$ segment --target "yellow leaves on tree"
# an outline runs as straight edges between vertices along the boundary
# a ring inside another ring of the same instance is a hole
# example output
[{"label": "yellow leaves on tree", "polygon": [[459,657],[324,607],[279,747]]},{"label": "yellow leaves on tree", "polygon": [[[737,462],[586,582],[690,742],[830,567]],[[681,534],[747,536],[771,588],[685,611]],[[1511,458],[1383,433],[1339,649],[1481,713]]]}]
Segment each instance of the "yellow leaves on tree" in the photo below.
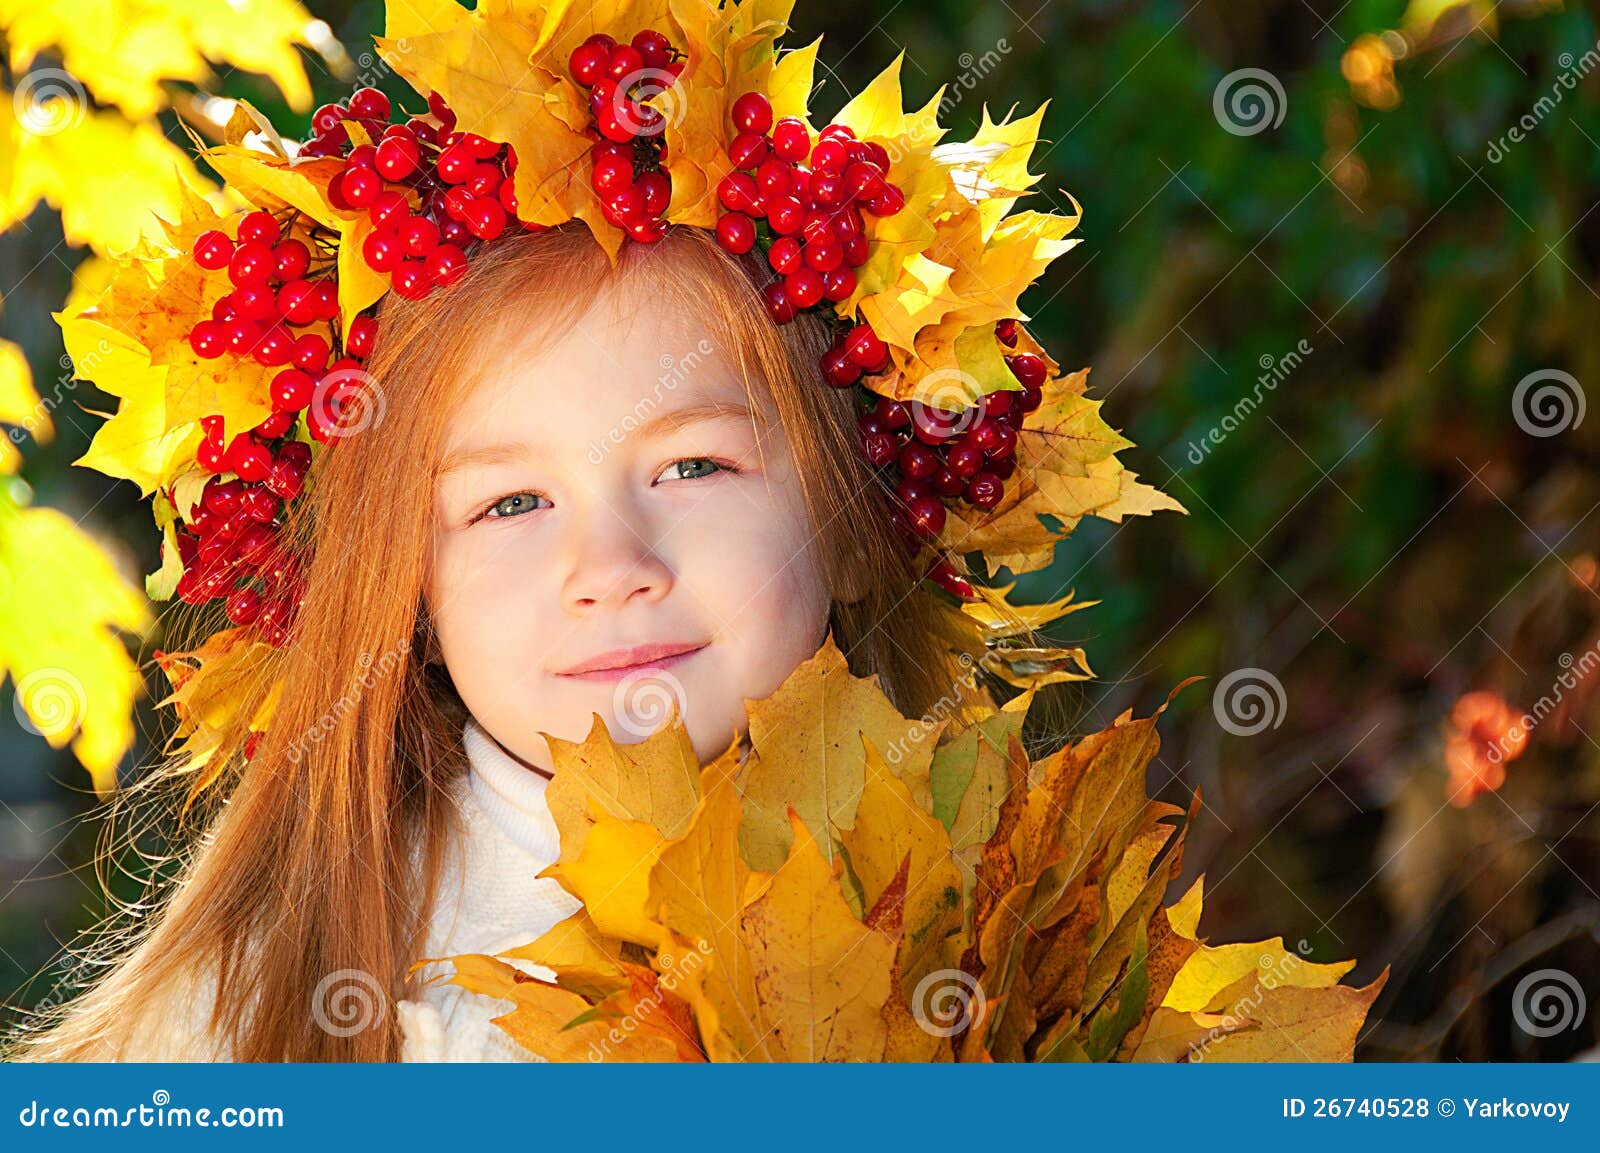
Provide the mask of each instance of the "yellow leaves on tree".
[{"label": "yellow leaves on tree", "polygon": [[[1189,812],[1146,797],[1144,771],[1157,750],[1156,718],[1119,717],[1112,726],[1031,763],[1019,738],[1033,692],[969,721],[927,727],[889,709],[874,678],[853,678],[831,640],[766,700],[749,702],[750,736],[698,771],[678,718],[639,745],[616,746],[599,721],[584,743],[552,743],[556,771],[548,793],[562,840],[562,859],[548,870],[583,906],[540,939],[500,957],[455,956],[452,982],[515,1004],[497,1023],[529,1050],[553,1060],[875,1061],[1234,1060],[1345,1061],[1388,970],[1362,989],[1338,983],[1355,963],[1316,964],[1274,940],[1212,947],[1200,936],[1201,880],[1168,909],[1160,902],[1180,871]],[[530,960],[555,972],[554,982],[529,977],[508,960]]]},{"label": "yellow leaves on tree", "polygon": [[18,701],[32,728],[57,749],[68,746],[91,774],[96,792],[104,796],[116,787],[116,768],[133,740],[132,704],[142,684],[119,631],[142,635],[152,623],[144,596],[123,578],[104,549],[68,517],[52,509],[19,507],[11,495],[22,483],[0,476],[0,675],[11,675]]},{"label": "yellow leaves on tree", "polygon": [[152,116],[167,103],[159,83],[167,79],[207,85],[215,79],[206,61],[213,60],[241,70],[266,74],[281,90],[290,106],[302,113],[310,108],[311,89],[295,44],[312,45],[316,22],[302,5],[291,0],[253,0],[248,5],[211,0],[0,0],[0,28],[4,28],[12,72],[23,73],[40,51],[54,48],[65,66],[100,102],[117,105],[125,116],[137,120]]},{"label": "yellow leaves on tree", "polygon": [[[11,675],[18,703],[32,728],[56,748],[67,746],[90,773],[97,793],[107,794],[116,787],[116,769],[133,740],[132,706],[142,683],[119,631],[142,635],[152,623],[144,597],[123,578],[104,549],[68,517],[51,509],[25,507],[28,488],[15,474],[22,461],[8,430],[0,446],[0,676]],[[36,440],[47,441],[53,433],[48,408],[35,391],[27,362],[18,346],[0,340],[0,424],[26,429]]]}]

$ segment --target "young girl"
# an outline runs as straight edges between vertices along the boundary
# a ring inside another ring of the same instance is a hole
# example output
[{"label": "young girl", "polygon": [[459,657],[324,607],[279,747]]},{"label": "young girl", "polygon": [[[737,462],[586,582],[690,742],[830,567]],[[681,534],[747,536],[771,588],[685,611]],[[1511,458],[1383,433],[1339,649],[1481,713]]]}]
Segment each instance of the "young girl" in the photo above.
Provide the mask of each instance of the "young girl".
[{"label": "young girl", "polygon": [[49,1027],[25,1038],[16,1055],[41,1060],[528,1060],[489,1020],[509,1006],[441,982],[438,965],[406,973],[414,959],[501,950],[532,940],[580,906],[551,878],[535,878],[559,853],[543,793],[552,766],[543,733],[581,741],[598,714],[619,742],[643,738],[675,701],[703,760],[724,750],[743,722],[743,700],[767,696],[832,633],[857,676],[874,673],[901,712],[919,716],[950,692],[961,671],[933,623],[934,602],[892,529],[880,488],[858,450],[851,394],[817,385],[814,366],[828,343],[820,321],[773,325],[758,298],[761,271],[749,257],[731,257],[702,229],[675,229],[655,245],[625,245],[614,269],[587,229],[576,224],[507,239],[482,252],[463,281],[418,303],[389,293],[380,308],[378,350],[367,365],[381,401],[369,428],[326,454],[291,527],[313,558],[293,639],[244,683],[242,717],[281,679],[273,722],[196,841],[160,913],[114,936],[93,960],[106,973]]}]

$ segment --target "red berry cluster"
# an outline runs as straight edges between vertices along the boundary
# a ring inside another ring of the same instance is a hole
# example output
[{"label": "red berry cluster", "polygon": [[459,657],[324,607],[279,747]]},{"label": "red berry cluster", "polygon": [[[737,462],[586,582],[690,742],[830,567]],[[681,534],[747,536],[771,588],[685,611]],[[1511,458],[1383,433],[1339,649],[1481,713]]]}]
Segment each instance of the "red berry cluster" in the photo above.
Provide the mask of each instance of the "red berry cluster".
[{"label": "red berry cluster", "polygon": [[[863,452],[870,463],[881,470],[893,470],[899,505],[894,511],[897,525],[910,540],[935,537],[945,525],[947,500],[961,499],[983,511],[993,510],[1004,497],[1005,481],[1015,472],[1018,435],[1028,414],[1039,408],[1047,369],[1044,359],[1031,353],[1021,352],[1005,356],[1006,362],[1023,387],[1020,391],[1002,390],[984,394],[979,403],[964,410],[943,409],[866,393],[864,399],[872,405],[857,418]],[[1005,347],[1016,347],[1016,322],[1008,319],[996,325],[997,336]]]},{"label": "red berry cluster", "polygon": [[[328,443],[353,431],[345,419],[369,382],[361,367],[376,347],[377,323],[373,315],[356,316],[342,342],[337,281],[337,234],[296,210],[254,211],[241,218],[234,237],[216,229],[198,236],[191,254],[198,267],[227,274],[232,288],[188,334],[192,349],[204,359],[230,355],[280,369],[271,381],[272,416],[253,429],[229,433],[220,415],[206,416],[197,461],[213,475],[176,541],[185,570],[176,590],[184,601],[197,604],[226,596],[226,612],[235,625],[255,625],[272,644],[282,644],[301,598],[300,565],[279,541],[285,504],[299,495],[311,462],[310,446],[292,435],[302,415],[310,439]],[[430,119],[420,116],[390,125],[391,101],[378,89],[362,88],[344,105],[326,104],[313,115],[313,137],[300,148],[300,155],[344,158],[326,193],[337,209],[367,212],[374,226],[363,244],[363,258],[404,298],[417,299],[464,276],[470,243],[495,239],[517,217],[511,177],[517,161],[509,148],[455,129],[455,115],[435,93],[429,96]]]},{"label": "red berry cluster", "polygon": [[[814,145],[807,125],[793,116],[774,121],[770,102],[757,92],[740,95],[730,111],[736,135],[728,150],[735,170],[721,180],[717,192],[725,213],[718,219],[717,234],[721,247],[735,254],[749,253],[758,241],[758,221],[768,264],[779,278],[762,290],[767,310],[777,324],[789,323],[801,310],[845,301],[856,289],[855,269],[866,261],[869,248],[863,212],[882,217],[897,215],[906,201],[900,189],[886,179],[890,159],[880,143],[858,141],[847,126],[824,127]],[[828,382],[841,386],[851,383],[865,371],[879,370],[887,364],[886,348],[881,362],[849,368],[839,362]],[[825,375],[831,361],[824,358]]]},{"label": "red berry cluster", "polygon": [[[807,124],[795,117],[774,121],[771,105],[759,92],[742,94],[730,110],[735,137],[728,149],[735,170],[720,182],[717,193],[724,210],[715,230],[722,248],[739,255],[760,247],[776,278],[763,289],[764,304],[775,323],[789,323],[803,310],[816,309],[837,328],[835,339],[819,364],[825,382],[840,389],[860,385],[863,376],[886,371],[891,359],[888,347],[867,323],[845,323],[833,309],[858,287],[854,269],[864,264],[870,251],[863,214],[892,217],[906,206],[902,190],[888,180],[889,158],[882,144],[858,140],[850,128],[835,124],[822,129],[813,145]],[[893,521],[913,553],[942,530],[947,516],[946,501],[960,498],[983,511],[995,508],[1004,496],[1004,482],[1015,470],[1018,433],[1027,414],[1038,408],[1048,370],[1042,358],[1022,351],[1004,358],[1024,388],[992,393],[962,411],[891,400],[861,386],[860,397],[867,407],[858,420],[862,451],[871,464],[886,472],[897,497]],[[928,576],[959,595],[971,595],[971,587],[943,560],[936,560]],[[997,336],[1008,349],[1017,347],[1016,320],[998,323]]]},{"label": "red berry cluster", "polygon": [[433,121],[415,115],[403,123],[388,124],[389,104],[381,92],[366,88],[352,96],[349,109],[374,143],[355,143],[349,132],[350,114],[336,105],[325,105],[314,115],[313,125],[319,134],[307,147],[326,141],[317,151],[333,155],[347,146],[343,168],[330,184],[327,193],[336,208],[367,211],[373,227],[361,246],[363,259],[372,270],[388,275],[393,291],[406,299],[421,300],[434,289],[457,283],[468,269],[467,248],[474,241],[493,241],[518,219],[513,179],[517,163],[514,150],[476,134],[457,131],[455,114],[436,92],[427,100]]},{"label": "red berry cluster", "polygon": [[595,142],[590,149],[592,187],[599,198],[604,219],[636,241],[650,244],[663,238],[668,226],[663,218],[671,197],[671,180],[661,166],[666,157],[664,113],[646,101],[673,86],[687,61],[659,31],[646,28],[622,45],[606,34],[594,34],[572,52],[568,67],[577,84],[588,90]]}]

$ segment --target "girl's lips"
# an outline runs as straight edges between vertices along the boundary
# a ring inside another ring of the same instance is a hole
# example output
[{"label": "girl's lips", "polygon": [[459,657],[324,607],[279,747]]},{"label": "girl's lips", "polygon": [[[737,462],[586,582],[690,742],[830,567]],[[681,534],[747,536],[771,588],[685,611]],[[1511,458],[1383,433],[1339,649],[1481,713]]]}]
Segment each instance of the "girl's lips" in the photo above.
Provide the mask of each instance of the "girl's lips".
[{"label": "girl's lips", "polygon": [[602,654],[556,674],[565,678],[589,681],[616,681],[648,669],[668,669],[677,665],[705,647],[705,643],[693,644],[665,644],[643,645]]}]

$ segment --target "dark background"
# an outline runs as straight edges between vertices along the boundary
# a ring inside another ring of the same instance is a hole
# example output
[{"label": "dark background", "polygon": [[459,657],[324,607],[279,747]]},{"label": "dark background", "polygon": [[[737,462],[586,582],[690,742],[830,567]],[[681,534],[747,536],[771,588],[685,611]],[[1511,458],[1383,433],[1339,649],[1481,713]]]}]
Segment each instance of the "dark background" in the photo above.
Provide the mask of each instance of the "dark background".
[{"label": "dark background", "polygon": [[[903,46],[908,104],[951,83],[951,139],[970,135],[985,102],[997,113],[1049,99],[1037,202],[1084,205],[1082,240],[1025,299],[1042,339],[1066,369],[1087,365],[1110,422],[1137,443],[1122,459],[1190,509],[1118,526],[1087,520],[1026,592],[1100,599],[1101,606],[1069,619],[1102,679],[1074,691],[1081,732],[1130,707],[1147,714],[1184,677],[1203,674],[1169,709],[1151,787],[1176,800],[1200,786],[1206,806],[1190,838],[1189,873],[1207,872],[1206,929],[1213,943],[1280,935],[1318,960],[1359,957],[1351,982],[1393,971],[1356,1050],[1362,1059],[1565,1060],[1595,1047],[1600,963],[1600,771],[1592,689],[1582,657],[1600,643],[1598,415],[1536,436],[1517,419],[1516,386],[1532,373],[1564,372],[1572,405],[1600,378],[1600,27],[1585,3],[1352,0],[811,2],[800,3],[790,47],[825,33],[813,119],[825,120]],[[0,995],[19,1007],[52,995],[49,966],[61,943],[103,914],[87,773],[15,723],[8,683],[0,709]],[[120,552],[130,574],[155,570],[159,540],[134,487],[68,465],[86,449],[97,418],[60,408],[55,443],[23,449],[37,502],[66,510]],[[62,351],[48,313],[65,298],[73,262],[50,210],[0,239],[8,283],[3,328],[48,380]],[[1500,787],[1461,807],[1448,802],[1448,758],[1483,755],[1449,720],[1459,697],[1492,692],[1515,714],[1554,702]],[[1525,1023],[1550,969],[1581,992],[1575,1023],[1550,1035]],[[381,5],[312,3],[356,58],[382,22]],[[305,128],[265,81],[232,72],[219,91],[252,100],[291,135]],[[144,703],[130,767],[147,762],[162,726]],[[342,98],[350,86],[306,56],[319,101]],[[1266,690],[1252,702],[1216,690],[1234,672]],[[109,875],[115,891],[132,896],[134,877]]]}]

